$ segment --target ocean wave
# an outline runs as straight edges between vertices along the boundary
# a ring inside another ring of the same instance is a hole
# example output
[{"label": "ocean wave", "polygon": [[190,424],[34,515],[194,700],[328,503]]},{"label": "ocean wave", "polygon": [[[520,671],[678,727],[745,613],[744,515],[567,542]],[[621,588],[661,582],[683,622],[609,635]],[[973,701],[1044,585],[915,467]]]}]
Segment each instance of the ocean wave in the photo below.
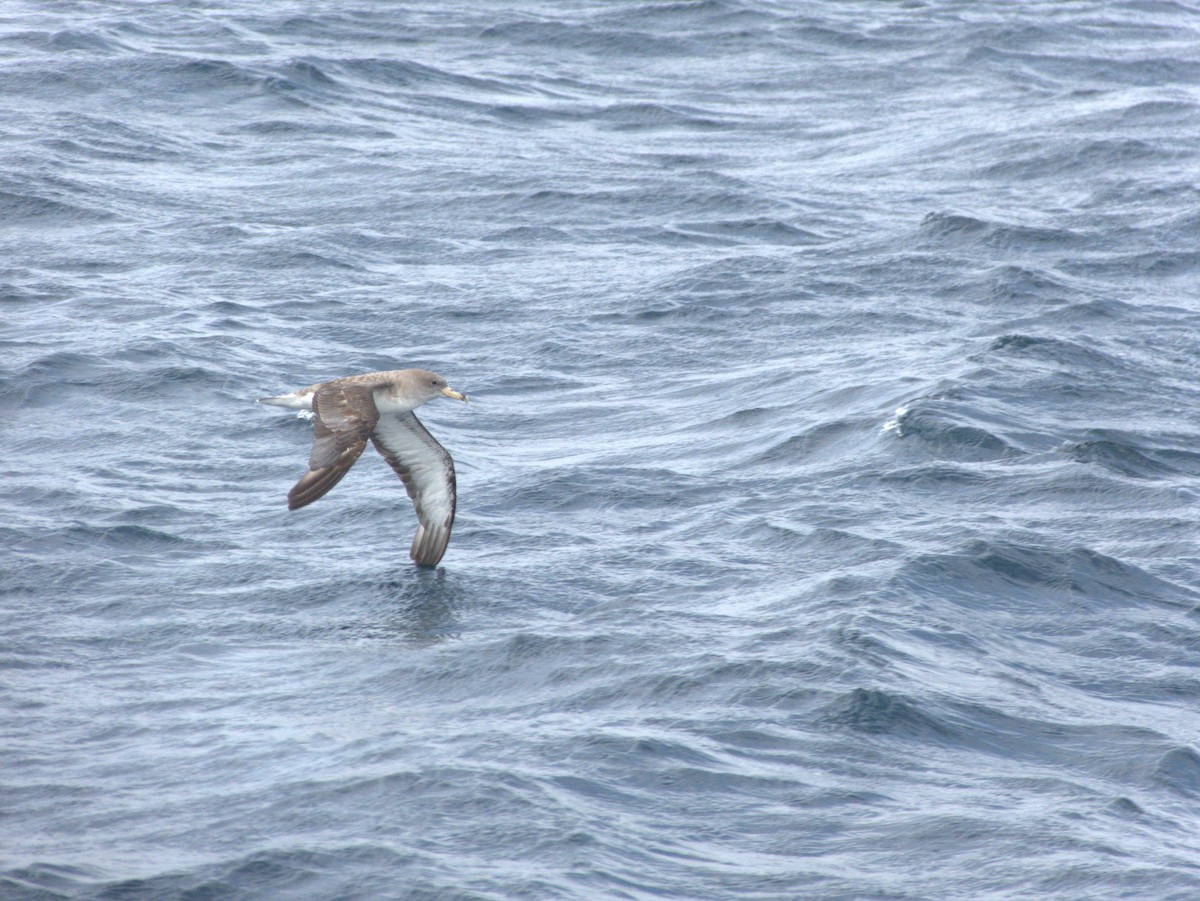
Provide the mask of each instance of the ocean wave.
[{"label": "ocean wave", "polygon": [[1005,459],[1021,453],[1018,448],[973,418],[967,405],[933,398],[923,398],[906,403],[888,424],[887,429],[899,439],[918,443],[930,453],[940,458],[961,461],[987,461]]},{"label": "ocean wave", "polygon": [[1187,602],[1195,594],[1189,589],[1156,576],[1141,568],[1085,547],[1058,548],[996,540],[975,539],[953,553],[920,555],[907,562],[895,575],[895,583],[922,594],[930,593],[973,605],[1025,606],[1030,603],[1044,604],[1043,590],[1057,596],[1066,594],[1095,608],[1155,600],[1172,606]]},{"label": "ocean wave", "polygon": [[21,223],[25,225],[87,225],[116,219],[114,213],[84,203],[52,198],[38,193],[0,191],[0,214],[8,221]]},{"label": "ocean wave", "polygon": [[1146,479],[1158,479],[1184,476],[1188,478],[1200,477],[1200,452],[1185,449],[1156,446],[1144,436],[1137,436],[1113,430],[1090,430],[1080,439],[1068,443],[1063,450],[1076,462],[1098,466],[1127,477]]},{"label": "ocean wave", "polygon": [[1051,226],[1008,223],[962,213],[942,212],[930,212],[921,220],[921,233],[926,239],[941,242],[953,242],[960,246],[975,244],[998,250],[1063,250],[1085,246],[1087,237],[1073,229]]},{"label": "ocean wave", "polygon": [[885,734],[905,737],[944,741],[951,736],[953,730],[934,717],[922,711],[919,706],[910,701],[883,690],[857,688],[827,704],[822,716],[822,724],[826,726],[843,727],[867,734]]}]

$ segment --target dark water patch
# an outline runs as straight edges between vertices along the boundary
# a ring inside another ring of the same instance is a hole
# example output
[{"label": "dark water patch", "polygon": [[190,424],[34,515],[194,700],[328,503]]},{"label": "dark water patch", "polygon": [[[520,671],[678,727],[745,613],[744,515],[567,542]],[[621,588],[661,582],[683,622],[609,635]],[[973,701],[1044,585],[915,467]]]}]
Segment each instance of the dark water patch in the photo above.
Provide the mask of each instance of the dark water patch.
[{"label": "dark water patch", "polygon": [[[1086,195],[1079,201],[1079,210],[1089,212],[1106,211],[1125,208],[1148,202],[1154,204],[1172,198],[1195,198],[1200,192],[1200,188],[1186,181],[1167,178],[1148,186],[1143,180],[1127,176],[1092,186]],[[1190,213],[1191,209],[1178,211],[1182,216]],[[1174,209],[1174,204],[1168,203],[1163,206],[1168,209]]]},{"label": "dark water patch", "polygon": [[63,899],[80,897],[95,891],[98,884],[102,882],[102,872],[98,869],[62,865],[46,862],[35,862],[24,866],[11,868],[0,873],[0,887],[5,897],[18,901],[46,901],[50,899]]},{"label": "dark water patch", "polygon": [[679,300],[663,300],[651,301],[645,306],[620,312],[600,313],[589,316],[589,321],[598,324],[626,324],[634,326],[652,325],[656,328],[694,326],[699,323],[712,323],[723,324],[746,315],[745,311],[738,309],[737,305],[715,305],[707,297],[704,302],[685,297]]},{"label": "dark water patch", "polygon": [[739,243],[762,244],[805,245],[822,243],[828,239],[821,235],[776,219],[766,218],[755,218],[743,220],[681,223],[676,227],[684,234],[694,234],[728,238]]},{"label": "dark water patch", "polygon": [[1153,224],[1149,230],[1153,233],[1165,236],[1171,244],[1177,246],[1184,242],[1200,239],[1200,211],[1188,210],[1171,216]]},{"label": "dark water patch", "polygon": [[[1200,112],[1200,104],[1185,99],[1164,99],[1136,102],[1116,113],[1123,121],[1142,125],[1153,123],[1177,126],[1195,121]],[[1107,119],[1100,119],[1102,124]]]},{"label": "dark water patch", "polygon": [[[674,246],[699,243],[709,246],[731,240],[728,236],[685,233],[673,225],[659,222],[664,216],[677,217],[705,216],[718,209],[727,217],[739,214],[756,215],[763,211],[752,194],[703,183],[695,186],[681,185],[660,186],[653,192],[647,192],[643,187],[623,185],[600,191],[582,191],[557,188],[548,188],[529,193],[506,193],[497,199],[520,210],[523,218],[540,214],[551,217],[551,222],[582,221],[574,233],[582,240],[601,244],[662,243]],[[617,219],[610,215],[597,219],[589,211],[616,208],[624,211]]]},{"label": "dark water patch", "polygon": [[989,352],[1003,355],[1044,361],[1071,368],[1080,373],[1103,372],[1107,378],[1114,372],[1128,371],[1132,368],[1130,363],[1087,344],[1081,340],[1071,340],[1047,336],[1042,336],[1019,333],[1009,333],[994,339],[987,348]]},{"label": "dark water patch", "polygon": [[[0,651],[0,671],[16,671],[72,670],[81,664],[80,659],[64,659],[63,655],[49,657],[41,646],[32,646],[28,648],[8,647]],[[0,598],[4,598],[8,605],[15,605],[27,600],[35,604],[38,594],[33,587],[12,586],[11,588],[0,578]],[[43,710],[48,705],[42,701],[30,698],[26,700],[14,702],[14,709],[33,710]],[[45,587],[38,584],[37,588]]]},{"label": "dark water patch", "polygon": [[508,502],[543,509],[554,509],[563,511],[600,508],[616,510],[648,510],[668,506],[688,507],[699,501],[691,492],[701,484],[697,478],[658,468],[642,468],[622,466],[594,466],[590,467],[567,467],[532,481],[527,477],[507,492]]},{"label": "dark water patch", "polygon": [[112,220],[116,217],[113,213],[80,203],[54,199],[37,194],[0,191],[0,215],[8,222],[18,222],[27,226],[55,226],[88,225]]},{"label": "dark water patch", "polygon": [[819,423],[801,433],[788,437],[755,454],[752,461],[757,464],[767,464],[788,462],[809,464],[830,457],[840,458],[854,449],[876,440],[876,423],[864,418],[860,419]]},{"label": "dark water patch", "polygon": [[710,767],[719,765],[719,760],[711,754],[702,751],[690,744],[683,741],[650,735],[624,734],[603,734],[588,743],[598,758],[614,759],[629,767],[625,781],[625,785],[636,785],[643,780],[638,774],[650,770],[679,765],[686,767]]},{"label": "dark water patch", "polygon": [[141,125],[135,125],[112,117],[71,112],[58,114],[59,131],[70,136],[44,145],[67,155],[86,160],[100,160],[139,162],[172,161],[181,159],[193,152],[193,145],[183,136]]},{"label": "dark water patch", "polygon": [[[770,298],[762,290],[788,273],[788,264],[758,256],[743,256],[739,254],[738,258],[692,267],[670,276],[656,289],[667,295],[682,295],[719,298],[722,304],[754,309],[767,306]],[[793,303],[810,295],[804,292],[798,298],[796,294],[789,295]]]},{"label": "dark water patch", "polygon": [[898,558],[901,554],[904,546],[890,540],[873,538],[835,528],[821,527],[804,530],[780,523],[768,521],[754,524],[752,533],[756,539],[781,551],[786,550],[804,554],[806,558],[818,560],[825,565],[835,565],[842,568]]},{"label": "dark water patch", "polygon": [[215,317],[225,317],[230,321],[242,321],[258,316],[258,306],[251,304],[225,299],[210,301],[205,307],[206,312]]},{"label": "dark water patch", "polygon": [[482,236],[481,240],[490,242],[494,242],[524,246],[532,244],[565,243],[572,240],[572,236],[567,232],[558,228],[546,226],[515,226]]},{"label": "dark water patch", "polygon": [[[93,887],[94,897],[102,899],[144,899],[168,897],[191,898],[225,898],[238,901],[280,894],[322,895],[328,893],[386,891],[378,876],[369,875],[374,867],[383,867],[388,870],[410,866],[416,855],[404,855],[381,845],[361,844],[330,850],[299,848],[257,851],[219,863],[134,879],[103,882]],[[360,869],[360,878],[346,878],[346,866]]]},{"label": "dark water patch", "polygon": [[1120,57],[1105,57],[1091,54],[1063,53],[1040,53],[1024,49],[985,46],[973,48],[966,54],[965,63],[991,68],[1007,74],[1012,73],[1045,79],[1044,85],[1060,88],[1065,84],[1075,84],[1078,92],[1089,94],[1114,87],[1193,84],[1200,79],[1200,66],[1190,59],[1165,55],[1124,54]]},{"label": "dark water patch", "polygon": [[166,85],[173,91],[183,94],[205,95],[256,92],[261,90],[266,82],[264,76],[247,65],[223,59],[211,58],[197,58],[189,59],[163,54],[134,64],[126,76],[136,80]]},{"label": "dark water patch", "polygon": [[1031,50],[1040,48],[1047,44],[1051,44],[1058,40],[1058,32],[1052,27],[1030,22],[998,22],[996,23],[977,23],[971,31],[964,35],[964,39],[970,41],[973,45]]},{"label": "dark water patch", "polygon": [[742,409],[711,419],[707,417],[692,427],[698,431],[723,431],[730,430],[736,433],[740,433],[745,429],[771,424],[779,419],[781,415],[781,407],[762,407],[756,406]]},{"label": "dark water patch", "polygon": [[130,148],[116,142],[94,141],[83,142],[75,139],[67,139],[48,142],[45,146],[59,155],[97,160],[103,159],[123,161],[148,162],[158,161],[170,157],[174,152],[162,148],[144,145],[140,147]]},{"label": "dark water patch", "polygon": [[1079,292],[1069,281],[1060,274],[1051,270],[1011,265],[1001,265],[991,269],[985,274],[983,282],[992,298],[1005,301],[1030,302],[1039,304],[1060,303],[1077,296]]},{"label": "dark water patch", "polygon": [[919,555],[904,564],[892,581],[919,596],[949,599],[972,606],[1026,609],[1032,603],[1036,608],[1052,598],[1072,599],[1096,609],[1116,605],[1162,603],[1175,607],[1195,601],[1195,591],[1155,576],[1141,568],[1083,547],[1055,548],[992,540],[973,540],[956,553]]},{"label": "dark water patch", "polygon": [[1002,336],[994,340],[988,349],[994,351],[1003,351],[1008,350],[1020,352],[1033,348],[1053,347],[1065,343],[1052,339],[1016,334]]},{"label": "dark water patch", "polygon": [[684,168],[694,169],[698,167],[705,167],[705,174],[716,171],[713,167],[719,166],[724,160],[715,154],[689,154],[665,152],[644,152],[635,155],[637,159],[643,160],[657,168],[675,171]]},{"label": "dark water patch", "polygon": [[1153,730],[1113,724],[1080,724],[1067,719],[1035,719],[1011,713],[989,705],[957,701],[945,706],[943,716],[953,726],[956,745],[994,756],[1000,760],[1045,766],[1065,766],[1074,771],[1075,779],[1081,774],[1107,780],[1120,778],[1131,757],[1140,757],[1163,742],[1163,737]]},{"label": "dark water patch", "polygon": [[1095,170],[1119,172],[1128,169],[1170,162],[1177,158],[1178,152],[1160,142],[1137,139],[1097,139],[1064,143],[1061,139],[1042,142],[1042,146],[1025,146],[1017,156],[979,168],[980,177],[991,178],[1035,180],[1052,180],[1062,175]]},{"label": "dark water patch", "polygon": [[535,127],[575,122],[593,115],[582,108],[573,105],[565,106],[559,103],[550,104],[525,102],[523,103],[470,104],[470,108],[473,112],[491,119],[505,123],[511,127]]},{"label": "dark water patch", "polygon": [[[807,711],[815,705],[819,693],[812,686],[830,673],[830,665],[824,661],[763,659],[723,659],[713,654],[704,654],[675,667],[665,665],[654,673],[634,671],[618,674],[616,678],[606,678],[603,659],[591,658],[597,664],[587,671],[576,668],[567,684],[572,684],[569,707],[579,713],[604,709],[616,703],[630,703],[667,712],[679,704],[716,703],[728,709],[742,708],[787,711]],[[663,654],[671,654],[671,641],[664,641]]]},{"label": "dark water patch", "polygon": [[905,405],[888,424],[888,431],[900,440],[916,442],[927,452],[941,459],[981,462],[1002,460],[1019,454],[1018,449],[993,432],[972,420],[966,405],[942,400],[923,398]]},{"label": "dark water patch", "polygon": [[[27,365],[18,374],[0,378],[0,397],[15,398],[18,405],[32,407],[59,406],[86,391],[94,392],[93,404],[101,398],[128,400],[159,396],[176,384],[218,387],[229,383],[229,374],[198,365],[187,365],[186,359],[201,354],[174,342],[165,342],[160,339],[147,339],[128,346],[106,358],[91,354],[58,352],[39,357]],[[155,360],[172,360],[172,365],[153,365]]]},{"label": "dark water patch", "polygon": [[[364,640],[394,641],[398,639],[412,645],[426,647],[461,638],[468,626],[462,619],[464,608],[470,606],[471,595],[459,585],[436,579],[426,580],[423,573],[404,572],[405,578],[390,578],[374,581],[366,594],[372,599],[373,616],[345,626],[341,636],[352,636]],[[463,539],[465,530],[460,527],[458,537]]]},{"label": "dark water patch", "polygon": [[365,10],[340,10],[326,11],[319,15],[292,14],[279,18],[271,16],[249,16],[246,22],[262,32],[298,38],[341,41],[350,38],[356,41],[373,39],[403,45],[419,42],[416,33],[407,33],[399,29],[380,30],[379,21]]},{"label": "dark water patch", "polygon": [[680,106],[669,106],[652,103],[617,103],[603,107],[586,116],[616,131],[623,132],[687,129],[707,131],[730,128],[734,125],[729,114],[717,114],[694,107]]},{"label": "dark water patch", "polygon": [[639,227],[621,229],[628,237],[643,243],[679,247],[697,246],[704,247],[731,247],[740,243],[737,239],[716,234],[696,232],[665,226]]},{"label": "dark water patch", "polygon": [[[51,597],[56,604],[67,598],[88,604],[95,597],[95,606],[99,612],[107,614],[126,607],[126,600],[112,600],[113,596],[129,597],[124,588],[116,588],[129,576],[132,563],[129,559],[118,560],[108,557],[103,547],[98,554],[88,554],[92,544],[77,540],[74,544],[64,548],[51,542],[40,545],[41,551],[37,548],[27,549],[15,544],[5,560],[5,567],[0,570],[0,595],[16,598],[32,598],[36,606]],[[53,562],[45,562],[46,548],[54,547],[59,555]],[[23,538],[31,534],[42,536],[51,534],[48,530],[28,529],[23,532]],[[113,591],[96,594],[101,586],[109,586]],[[69,559],[70,567],[63,566],[64,559]],[[144,557],[141,563],[149,563]]]},{"label": "dark water patch", "polygon": [[1100,274],[1111,272],[1134,272],[1147,276],[1175,277],[1180,275],[1193,276],[1200,268],[1200,251],[1189,249],[1178,251],[1158,250],[1125,255],[1115,255],[1092,268],[1093,273]]},{"label": "dark water patch", "polygon": [[314,269],[328,269],[348,271],[362,270],[362,266],[356,261],[348,259],[346,253],[337,253],[331,250],[287,250],[277,249],[263,250],[254,254],[260,266],[266,269],[308,271]]},{"label": "dark water patch", "polygon": [[685,38],[637,30],[611,29],[598,28],[589,23],[546,20],[525,19],[486,26],[479,33],[480,39],[491,44],[515,46],[551,47],[560,50],[568,49],[591,54],[615,54],[632,58],[687,55],[702,50]]},{"label": "dark water patch", "polygon": [[870,735],[887,735],[944,742],[954,732],[937,718],[927,714],[914,702],[883,690],[856,688],[827,705],[819,721],[826,727],[844,728]]},{"label": "dark water patch", "polygon": [[603,192],[585,191],[554,188],[544,188],[527,194],[510,194],[505,197],[525,208],[549,214],[570,214],[594,204],[609,206],[637,205],[645,199],[634,189]]},{"label": "dark water patch", "polygon": [[543,91],[531,91],[528,87],[511,81],[449,70],[411,60],[402,60],[379,57],[338,60],[335,64],[338,70],[354,76],[373,85],[384,86],[391,88],[440,88],[460,91],[468,97],[484,94],[506,95],[535,93],[541,95]]},{"label": "dark water patch", "polygon": [[1115,430],[1090,430],[1083,439],[1070,442],[1065,447],[1066,453],[1076,462],[1100,466],[1110,471],[1127,477],[1143,479],[1160,479],[1184,476],[1191,478],[1200,477],[1200,452],[1175,448],[1156,447],[1146,437]]},{"label": "dark water patch", "polygon": [[1071,444],[1067,450],[1072,459],[1078,462],[1088,464],[1097,464],[1111,471],[1127,476],[1138,478],[1161,478],[1174,474],[1171,468],[1161,465],[1144,454],[1131,444],[1103,439],[1096,439]]},{"label": "dark water patch", "polygon": [[793,21],[785,26],[795,39],[810,48],[812,52],[826,52],[839,57],[848,52],[853,60],[856,54],[899,49],[908,46],[910,42],[903,35],[903,29],[891,23],[875,22],[870,25],[860,22],[841,19],[835,23],[828,20],[823,23],[813,23],[805,17]]},{"label": "dark water patch", "polygon": [[1033,317],[1032,322],[1041,325],[1054,325],[1064,327],[1100,327],[1112,324],[1118,324],[1143,315],[1134,305],[1112,298],[1094,298],[1056,306]]},{"label": "dark water patch", "polygon": [[697,2],[670,2],[639,4],[601,12],[599,21],[642,29],[677,28],[690,28],[707,35],[723,28],[742,27],[765,27],[786,21],[786,17],[777,14],[771,10],[726,3],[721,0],[697,0]]},{"label": "dark water patch", "polygon": [[188,97],[208,103],[221,96],[225,103],[269,99],[297,102],[306,97],[322,97],[333,91],[332,80],[313,64],[300,60],[285,63],[277,70],[264,69],[248,61],[211,57],[188,57],[166,52],[113,56],[101,61],[78,62],[52,70],[42,80],[56,82],[80,94],[103,92],[109,82],[120,86],[125,95],[150,108],[162,108],[162,96]]},{"label": "dark water patch", "polygon": [[100,377],[99,372],[107,368],[108,362],[99,355],[64,351],[59,351],[36,358],[22,369],[16,379],[32,381],[42,381],[60,383],[66,382],[89,385],[95,384]]},{"label": "dark water patch", "polygon": [[933,212],[926,215],[919,226],[922,237],[939,245],[951,244],[957,247],[976,245],[999,251],[1063,251],[1083,246],[1086,242],[1082,235],[1068,228],[999,222],[961,213]]},{"label": "dark water patch", "polygon": [[[1120,108],[1099,110],[1085,113],[1071,122],[1073,126],[1095,132],[1122,131],[1126,126],[1143,134],[1152,134],[1170,137],[1193,124],[1200,118],[1200,105],[1185,99],[1164,99],[1134,102]],[[1173,152],[1169,143],[1162,141],[1139,141],[1128,138],[1130,144],[1145,144],[1145,150],[1156,155],[1158,159],[1164,159]],[[1103,147],[1106,143],[1118,149],[1122,141],[1111,139],[1094,139],[1089,145]]]},{"label": "dark water patch", "polygon": [[357,138],[387,140],[395,137],[395,133],[385,128],[352,123],[315,121],[310,115],[297,115],[296,118],[272,118],[245,122],[227,129],[225,133],[267,136],[318,136],[332,138]]},{"label": "dark water patch", "polygon": [[[724,732],[717,731],[712,734],[713,739],[721,744],[724,750],[751,756],[797,752],[799,743],[793,734],[780,732],[765,726],[761,728],[742,728]],[[812,806],[821,806],[818,802]]]},{"label": "dark water patch", "polygon": [[78,29],[63,29],[49,35],[45,43],[46,49],[55,52],[85,51],[90,52],[113,53],[123,48],[110,36],[106,36],[94,31],[86,31]]},{"label": "dark water patch", "polygon": [[231,380],[229,374],[201,366],[176,365],[170,366],[145,367],[136,375],[120,377],[114,384],[115,389],[125,398],[158,398],[175,390],[180,387],[191,387],[199,389],[223,388],[229,385]]},{"label": "dark water patch", "polygon": [[0,282],[0,304],[8,304],[15,305],[42,303],[63,299],[61,294],[55,291],[47,291],[44,287],[8,282]]},{"label": "dark water patch", "polygon": [[1200,755],[1194,747],[1186,746],[1172,749],[1164,754],[1156,763],[1152,772],[1152,779],[1160,785],[1173,791],[1195,798],[1200,798]]},{"label": "dark water patch", "polygon": [[1145,814],[1145,810],[1139,805],[1131,799],[1126,797],[1120,797],[1115,799],[1106,807],[1106,811],[1118,817],[1129,819],[1136,819],[1141,817]]},{"label": "dark water patch", "polygon": [[876,477],[882,484],[897,484],[918,490],[938,492],[950,487],[978,487],[985,486],[994,479],[994,475],[972,467],[943,463],[941,464],[924,464],[895,468],[879,473]]},{"label": "dark water patch", "polygon": [[508,396],[531,394],[537,395],[541,394],[554,393],[564,396],[579,392],[587,393],[594,388],[593,383],[547,370],[540,371],[497,373],[495,383],[480,388],[486,394],[502,392]]},{"label": "dark water patch", "polygon": [[338,81],[329,75],[322,66],[326,64],[322,61],[307,58],[292,59],[278,70],[278,74],[288,79],[292,85],[320,91],[324,91],[338,86]]},{"label": "dark water patch", "polygon": [[709,768],[679,766],[663,769],[656,781],[656,789],[669,796],[685,798],[693,803],[698,799],[703,799],[703,806],[717,805],[722,798],[731,800],[737,798],[772,799],[789,790],[795,790],[804,784],[801,780],[787,776],[773,777],[762,774],[750,774],[734,772],[723,766]]},{"label": "dark water patch", "polygon": [[85,549],[92,551],[103,549],[121,552],[152,552],[185,549],[196,544],[195,540],[161,530],[135,524],[105,525],[76,524],[59,530],[47,538],[64,549]]}]

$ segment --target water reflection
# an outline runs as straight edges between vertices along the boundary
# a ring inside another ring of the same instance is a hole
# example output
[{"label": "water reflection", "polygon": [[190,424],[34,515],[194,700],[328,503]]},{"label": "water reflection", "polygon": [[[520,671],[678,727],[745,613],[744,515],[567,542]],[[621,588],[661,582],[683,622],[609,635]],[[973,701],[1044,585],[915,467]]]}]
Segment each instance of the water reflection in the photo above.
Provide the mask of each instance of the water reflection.
[{"label": "water reflection", "polygon": [[459,612],[467,594],[460,579],[442,568],[430,569],[403,564],[371,584],[369,610],[374,615],[370,627],[371,637],[400,639],[411,645],[427,646],[460,636]]}]

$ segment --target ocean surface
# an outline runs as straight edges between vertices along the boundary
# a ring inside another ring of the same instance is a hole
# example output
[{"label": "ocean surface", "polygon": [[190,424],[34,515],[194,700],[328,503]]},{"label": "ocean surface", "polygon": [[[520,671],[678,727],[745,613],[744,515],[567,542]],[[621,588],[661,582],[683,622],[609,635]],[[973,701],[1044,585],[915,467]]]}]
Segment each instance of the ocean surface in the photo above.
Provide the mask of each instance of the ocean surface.
[{"label": "ocean surface", "polygon": [[[315,2],[15,0],[0,8],[0,899],[1196,899],[1200,889],[1200,4],[1167,0],[835,2]],[[430,403],[419,415],[458,463],[458,522],[442,565],[420,570],[407,557],[416,518],[400,482],[373,450],[317,505],[289,514],[284,496],[307,464],[311,423],[256,399],[345,374],[413,366],[433,368],[474,401]]]}]

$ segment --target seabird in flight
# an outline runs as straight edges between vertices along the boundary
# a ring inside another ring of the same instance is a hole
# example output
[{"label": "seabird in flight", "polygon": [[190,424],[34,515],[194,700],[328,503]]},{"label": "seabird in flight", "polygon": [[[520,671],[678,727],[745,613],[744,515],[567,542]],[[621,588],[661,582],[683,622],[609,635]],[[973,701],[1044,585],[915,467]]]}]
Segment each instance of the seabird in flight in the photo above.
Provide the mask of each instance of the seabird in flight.
[{"label": "seabird in flight", "polygon": [[419,566],[436,566],[447,548],[456,509],[456,482],[454,464],[448,452],[435,440],[411,411],[440,395],[466,401],[467,396],[449,387],[443,378],[423,368],[375,372],[339,378],[279,396],[260,399],[260,403],[313,412],[314,437],[308,470],[288,493],[289,510],[296,510],[318,500],[344,477],[370,440],[403,482],[415,508],[419,523],[409,554]]}]

